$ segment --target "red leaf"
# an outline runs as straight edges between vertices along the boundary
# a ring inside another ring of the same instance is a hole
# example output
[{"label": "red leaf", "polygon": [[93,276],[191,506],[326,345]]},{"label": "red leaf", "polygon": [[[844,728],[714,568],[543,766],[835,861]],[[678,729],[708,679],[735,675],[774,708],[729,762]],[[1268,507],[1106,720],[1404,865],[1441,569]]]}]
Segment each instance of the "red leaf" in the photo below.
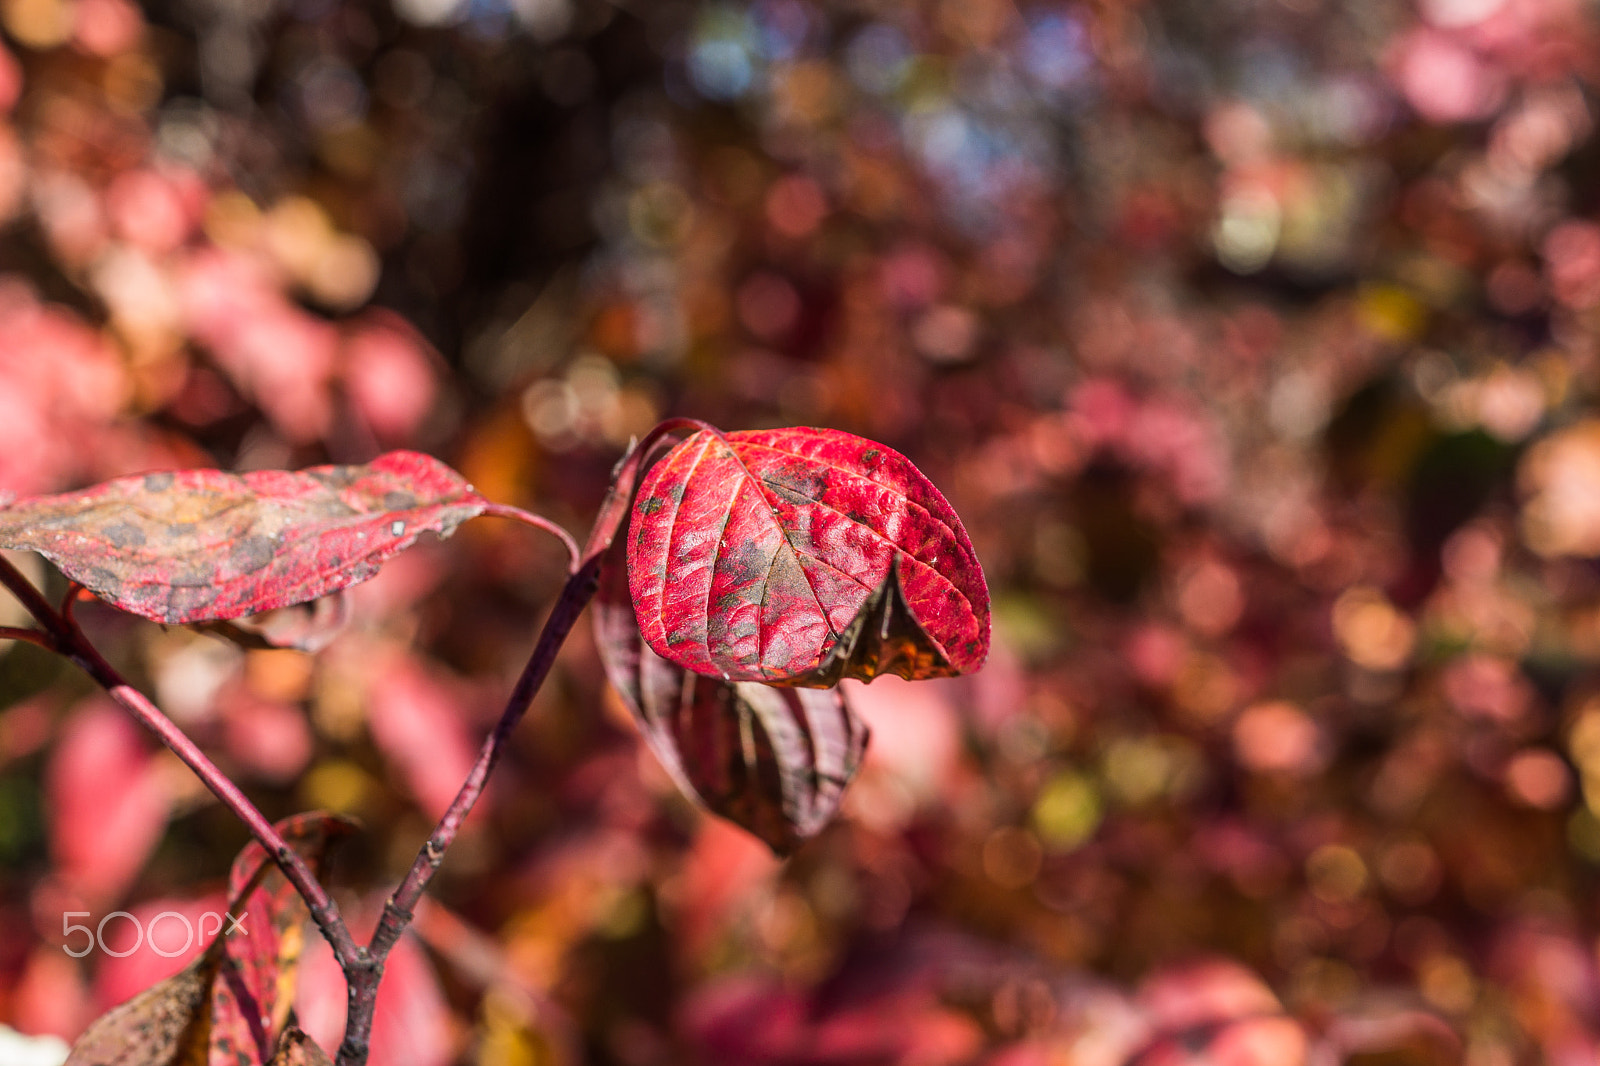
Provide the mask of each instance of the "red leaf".
[{"label": "red leaf", "polygon": [[[239,930],[227,925],[205,952],[176,974],[101,1016],[80,1036],[67,1061],[70,1066],[166,1066],[208,1063],[212,1066],[257,1066],[285,1049],[278,1039],[287,1027],[308,910],[302,900],[254,842],[241,851],[230,874],[228,913],[238,918]],[[304,813],[278,823],[278,831],[316,870],[331,841],[349,830],[350,822],[330,815]],[[282,1058],[282,1063],[317,1063],[316,1058]]]},{"label": "red leaf", "polygon": [[597,640],[608,677],[632,712],[645,740],[679,788],[711,810],[752,832],[782,855],[820,831],[834,817],[845,787],[857,771],[869,734],[837,690],[777,688],[754,682],[729,682],[693,674],[659,656],[642,642],[626,586],[620,543],[607,556],[594,608]]},{"label": "red leaf", "polygon": [[[233,1064],[229,1054],[251,1047],[264,1059],[288,1021],[310,913],[307,905],[275,864],[270,863],[260,845],[251,841],[236,858],[229,876],[229,911],[240,927],[224,939],[223,979],[214,987],[212,1006],[211,1062]],[[354,823],[339,816],[313,812],[293,816],[275,824],[282,836],[316,873],[333,842],[353,831]]]},{"label": "red leaf", "polygon": [[488,503],[451,469],[431,457],[411,452],[391,452],[364,466],[325,466],[299,472],[263,471],[238,476],[215,470],[170,471],[116,479],[78,492],[24,499],[0,511],[0,547],[38,551],[102,598],[127,611],[167,624],[229,619],[312,600],[371,577],[385,559],[410,546],[424,531],[447,537],[459,523],[480,513]]},{"label": "red leaf", "polygon": [[989,647],[989,598],[982,571],[962,524],[944,497],[903,455],[862,438],[833,430],[797,428],[727,434],[698,431],[673,448],[646,476],[634,505],[628,550],[630,588],[644,638],[656,653],[692,671],[732,681],[759,681],[826,687],[847,676],[868,679],[886,672],[913,679],[968,673],[982,665]]}]

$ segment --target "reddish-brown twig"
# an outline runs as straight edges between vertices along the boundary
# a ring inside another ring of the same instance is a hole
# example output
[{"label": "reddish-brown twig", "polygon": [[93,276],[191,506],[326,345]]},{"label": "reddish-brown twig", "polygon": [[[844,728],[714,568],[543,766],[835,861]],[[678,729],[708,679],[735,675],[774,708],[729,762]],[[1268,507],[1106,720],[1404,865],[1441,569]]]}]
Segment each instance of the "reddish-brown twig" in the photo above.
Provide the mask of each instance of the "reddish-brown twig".
[{"label": "reddish-brown twig", "polygon": [[72,660],[151,731],[201,779],[219,800],[241,819],[305,900],[314,918],[342,965],[357,965],[361,954],[335,904],[302,859],[247,797],[162,711],[130,684],[107,662],[69,618],[57,611],[11,563],[0,555],[0,582],[15,596],[44,629],[42,644]]}]

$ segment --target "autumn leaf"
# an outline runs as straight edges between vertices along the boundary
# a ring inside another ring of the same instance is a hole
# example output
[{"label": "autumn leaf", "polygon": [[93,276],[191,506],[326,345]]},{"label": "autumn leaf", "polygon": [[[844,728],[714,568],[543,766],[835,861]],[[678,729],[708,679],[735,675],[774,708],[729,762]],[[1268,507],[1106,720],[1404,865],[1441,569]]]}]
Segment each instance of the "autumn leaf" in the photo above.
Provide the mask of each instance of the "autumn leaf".
[{"label": "autumn leaf", "polygon": [[886,672],[914,679],[969,673],[982,665],[989,646],[989,599],[983,573],[961,522],[939,491],[903,456],[879,444],[837,430],[799,428],[719,434],[703,430],[684,439],[649,471],[636,497],[627,548],[630,589],[644,639],[656,653],[693,672],[726,679],[826,687],[847,676],[867,680]]},{"label": "autumn leaf", "polygon": [[363,466],[321,466],[298,472],[262,471],[238,475],[207,469],[170,471],[120,478],[76,492],[20,500],[0,510],[0,548],[37,550],[70,577],[115,606],[155,621],[172,624],[231,619],[309,601],[370,578],[385,559],[410,546],[425,531],[444,536],[489,505],[453,470],[431,457],[413,452],[391,452]]},{"label": "autumn leaf", "polygon": [[219,952],[208,951],[175,975],[150,988],[101,1016],[79,1037],[64,1066],[197,1066],[206,1062],[210,1017],[205,1007],[221,961]]},{"label": "autumn leaf", "polygon": [[324,1051],[305,1033],[296,1026],[290,1026],[283,1033],[280,1039],[274,1056],[267,1066],[331,1066],[330,1061]]},{"label": "autumn leaf", "polygon": [[[239,930],[223,940],[225,957],[222,973],[213,990],[211,1054],[212,1063],[231,1062],[248,1047],[264,1059],[289,1020],[310,913],[302,897],[258,843],[251,841],[236,858],[229,877],[229,913],[238,922]],[[319,812],[297,814],[275,824],[280,834],[317,874],[331,846],[356,828],[348,818]]]},{"label": "autumn leaf", "polygon": [[641,638],[626,586],[625,561],[620,542],[608,553],[594,607],[597,640],[608,677],[631,711],[645,740],[679,788],[713,812],[754,833],[778,853],[787,854],[825,827],[835,814],[845,788],[858,768],[869,734],[836,689],[778,688],[755,682],[727,682],[689,672],[654,653]]},{"label": "autumn leaf", "polygon": [[[228,913],[231,919],[206,951],[179,973],[137,995],[94,1021],[73,1047],[66,1066],[260,1066],[274,1052],[273,1063],[318,1063],[309,1053],[287,1058],[279,1034],[287,1034],[299,958],[303,949],[307,907],[260,846],[252,842],[237,856],[230,875]],[[349,831],[352,823],[336,816],[312,813],[293,816],[276,825],[282,837],[316,869],[332,842]]]}]

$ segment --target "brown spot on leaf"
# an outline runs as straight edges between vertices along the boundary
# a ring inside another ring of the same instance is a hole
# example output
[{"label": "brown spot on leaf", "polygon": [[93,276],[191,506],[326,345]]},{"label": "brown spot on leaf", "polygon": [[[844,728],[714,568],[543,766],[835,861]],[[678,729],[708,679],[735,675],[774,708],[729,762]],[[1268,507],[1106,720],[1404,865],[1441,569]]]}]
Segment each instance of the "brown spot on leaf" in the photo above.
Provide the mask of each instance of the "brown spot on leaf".
[{"label": "brown spot on leaf", "polygon": [[102,567],[91,567],[82,573],[78,580],[88,589],[103,597],[114,598],[120,594],[122,586],[121,580],[114,572]]},{"label": "brown spot on leaf", "polygon": [[141,547],[146,543],[145,535],[138,527],[126,522],[117,522],[106,527],[103,531],[103,536],[115,547],[122,549]]},{"label": "brown spot on leaf", "polygon": [[252,534],[237,541],[229,554],[226,566],[230,576],[249,574],[268,566],[272,562],[278,546],[276,539],[262,534]]}]

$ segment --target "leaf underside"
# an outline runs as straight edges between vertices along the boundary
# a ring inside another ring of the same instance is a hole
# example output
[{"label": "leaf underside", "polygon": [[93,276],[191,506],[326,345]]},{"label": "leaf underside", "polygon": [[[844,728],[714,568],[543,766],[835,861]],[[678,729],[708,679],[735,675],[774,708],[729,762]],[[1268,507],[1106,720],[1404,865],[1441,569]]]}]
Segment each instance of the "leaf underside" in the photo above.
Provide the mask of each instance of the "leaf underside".
[{"label": "leaf underside", "polygon": [[342,631],[349,620],[349,602],[341,590],[305,603],[295,604],[235,619],[197,623],[197,628],[221,637],[246,649],[263,650],[287,648],[315,653],[329,645]]},{"label": "leaf underside", "polygon": [[635,501],[628,540],[629,585],[644,639],[656,653],[694,672],[728,680],[821,687],[850,676],[867,680],[887,671],[912,679],[975,671],[987,656],[990,628],[988,591],[976,556],[958,517],[939,491],[902,455],[862,438],[832,430],[798,428],[717,435],[703,430],[681,441],[648,472]]},{"label": "leaf underside", "polygon": [[119,478],[76,492],[18,500],[0,510],[0,548],[35,550],[105,601],[137,615],[167,624],[233,619],[315,599],[372,577],[385,559],[410,546],[424,532],[444,537],[489,505],[456,472],[428,455],[404,451],[387,453],[369,464],[235,474],[206,469],[171,471]]},{"label": "leaf underside", "polygon": [[845,788],[858,769],[869,733],[835,689],[775,688],[757,682],[731,682],[695,674],[659,656],[642,641],[626,587],[624,557],[619,543],[608,555],[594,607],[597,640],[608,677],[629,708],[647,744],[684,794],[756,835],[782,856],[824,828],[836,813]]}]

